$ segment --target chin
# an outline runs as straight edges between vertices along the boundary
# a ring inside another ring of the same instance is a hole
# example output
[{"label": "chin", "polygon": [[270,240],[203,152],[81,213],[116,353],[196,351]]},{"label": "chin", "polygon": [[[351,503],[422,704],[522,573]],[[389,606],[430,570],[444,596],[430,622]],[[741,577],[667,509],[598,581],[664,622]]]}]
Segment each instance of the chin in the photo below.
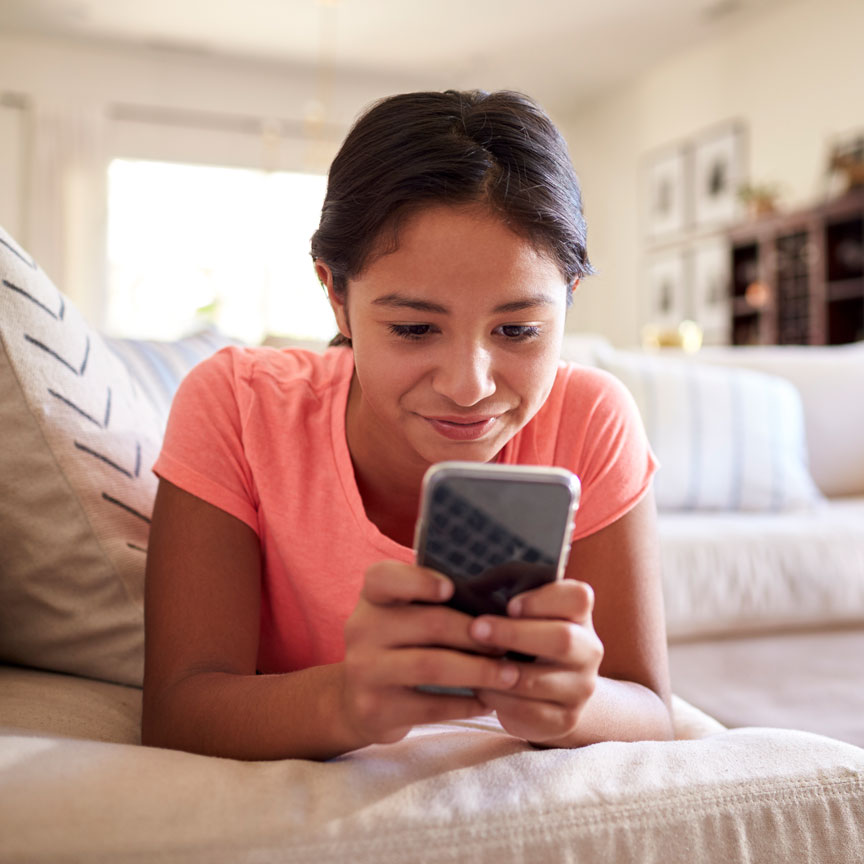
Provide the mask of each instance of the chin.
[{"label": "chin", "polygon": [[414,448],[424,461],[430,464],[447,461],[491,462],[504,446],[509,438],[505,438],[501,441],[443,442],[426,442]]}]

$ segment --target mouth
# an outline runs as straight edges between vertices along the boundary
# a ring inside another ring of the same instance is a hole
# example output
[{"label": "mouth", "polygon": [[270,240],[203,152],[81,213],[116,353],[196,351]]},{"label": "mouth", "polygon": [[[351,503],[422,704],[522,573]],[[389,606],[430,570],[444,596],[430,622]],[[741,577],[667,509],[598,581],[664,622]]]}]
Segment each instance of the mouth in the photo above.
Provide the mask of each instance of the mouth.
[{"label": "mouth", "polygon": [[420,415],[433,429],[438,434],[450,440],[463,441],[472,441],[481,438],[493,429],[500,416],[466,417],[461,418],[445,416],[439,417],[431,417]]}]

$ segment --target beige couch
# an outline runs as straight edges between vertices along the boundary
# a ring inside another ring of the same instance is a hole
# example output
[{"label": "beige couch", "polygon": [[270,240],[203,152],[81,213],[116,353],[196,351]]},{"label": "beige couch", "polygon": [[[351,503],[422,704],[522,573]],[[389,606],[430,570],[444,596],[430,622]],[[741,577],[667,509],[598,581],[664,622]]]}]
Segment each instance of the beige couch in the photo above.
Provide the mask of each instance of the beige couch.
[{"label": "beige couch", "polygon": [[[505,862],[586,861],[632,862],[821,861],[843,864],[860,861],[864,843],[864,749],[801,731],[760,728],[728,729],[679,698],[675,700],[676,742],[605,743],[575,751],[539,751],[509,736],[490,718],[418,728],[400,744],[365,749],[322,764],[294,760],[252,764],[142,747],[139,739],[143,565],[155,480],[148,470],[157,452],[171,392],[190,364],[219,346],[219,336],[207,333],[173,344],[110,342],[91,329],[12,238],[0,232],[0,814],[0,862],[198,861]],[[711,616],[714,631],[754,606],[731,602]],[[672,606],[670,629],[687,628],[687,603]],[[699,610],[697,582],[685,590],[692,612]],[[588,360],[613,365],[627,357],[594,354]]]},{"label": "beige couch", "polygon": [[[760,507],[756,493],[753,510],[699,509],[661,511],[660,523],[671,664],[675,691],[728,725],[787,726],[816,732],[864,746],[864,399],[864,343],[844,346],[813,348],[787,347],[704,349],[698,356],[699,377],[709,376],[719,393],[707,386],[701,396],[703,429],[748,436],[751,443],[763,434],[769,446],[762,458],[737,454],[745,464],[745,485],[769,484],[774,505],[798,495],[799,507]],[[743,396],[734,407],[749,417],[733,420],[725,392],[735,375],[746,375],[753,400],[765,402],[765,416]],[[720,462],[712,472],[703,469],[702,478],[724,499],[731,465],[722,463],[723,444],[713,439],[710,450]],[[682,440],[665,429],[659,433],[669,459],[693,467],[693,455]],[[696,387],[692,362],[674,358],[663,363],[686,367],[690,392]],[[693,429],[692,418],[682,426]],[[683,449],[672,455],[669,446]]]}]

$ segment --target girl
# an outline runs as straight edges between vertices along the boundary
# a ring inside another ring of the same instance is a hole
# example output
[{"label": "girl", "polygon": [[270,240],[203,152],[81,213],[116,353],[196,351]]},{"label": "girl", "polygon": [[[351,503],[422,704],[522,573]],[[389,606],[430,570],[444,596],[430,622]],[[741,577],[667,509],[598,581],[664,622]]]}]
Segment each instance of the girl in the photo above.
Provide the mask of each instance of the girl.
[{"label": "girl", "polygon": [[[580,277],[589,273],[579,187],[563,139],[543,111],[519,93],[448,92],[399,95],[377,103],[354,125],[332,166],[312,254],[319,279],[326,288],[340,334],[325,354],[255,348],[227,348],[195,368],[178,390],[155,473],[161,478],[153,514],[146,583],[146,657],[142,735],[144,743],[242,759],[328,758],[369,744],[397,741],[415,725],[495,712],[504,730],[540,746],[575,747],[598,741],[671,738],[668,676],[651,477],[656,467],[633,404],[616,380],[599,371],[558,362],[567,308]],[[422,476],[431,463],[453,459],[559,465],[576,472],[583,486],[566,579],[514,597],[505,616],[470,617],[443,605],[453,586],[443,575],[414,565],[411,544]],[[474,697],[419,692],[424,683],[473,689]],[[533,664],[504,658],[506,650],[537,656]]]}]

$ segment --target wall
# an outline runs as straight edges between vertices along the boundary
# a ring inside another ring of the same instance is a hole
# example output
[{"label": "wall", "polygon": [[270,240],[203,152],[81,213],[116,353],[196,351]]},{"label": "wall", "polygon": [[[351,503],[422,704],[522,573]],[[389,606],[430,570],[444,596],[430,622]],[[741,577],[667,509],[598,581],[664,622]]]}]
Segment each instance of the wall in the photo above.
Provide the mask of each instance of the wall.
[{"label": "wall", "polygon": [[800,0],[737,23],[733,18],[711,39],[666,60],[629,85],[607,93],[562,122],[583,185],[589,230],[589,254],[600,273],[584,282],[571,312],[570,328],[602,332],[620,346],[639,341],[643,303],[640,290],[643,255],[640,190],[640,164],[646,153],[727,119],[742,118],[748,127],[750,177],[755,182],[780,182],[784,192],[783,206],[792,208],[812,202],[822,193],[828,141],[838,134],[864,128],[864,70],[861,35],[864,31],[864,4],[858,0]]},{"label": "wall", "polygon": [[[0,105],[0,199],[0,215],[95,324],[100,324],[104,301],[104,163],[111,156],[176,159],[299,170],[325,168],[350,121],[364,104],[385,93],[442,84],[438,82],[352,75],[329,81],[328,124],[313,134],[305,120],[312,101],[322,94],[322,83],[311,70],[228,60],[178,52],[86,45],[0,35],[0,94],[13,94],[12,105]],[[648,151],[729,118],[742,118],[748,127],[752,179],[781,181],[790,207],[818,196],[827,141],[836,133],[864,126],[864,75],[860,35],[864,30],[864,4],[859,0],[797,0],[757,16],[732,16],[707,40],[656,65],[639,79],[575,109],[571,117],[557,114],[584,186],[591,259],[600,272],[581,286],[568,323],[571,330],[600,331],[621,346],[638,341],[643,318],[640,288],[643,251],[639,193],[641,160]],[[12,158],[23,160],[18,172],[8,169]]]},{"label": "wall", "polygon": [[[0,160],[0,218],[95,325],[104,325],[106,195],[104,170],[111,157],[146,158],[287,170],[325,171],[350,123],[365,104],[387,93],[423,86],[422,82],[369,75],[345,75],[322,81],[309,68],[229,60],[167,50],[91,45],[45,39],[0,36]],[[323,123],[310,123],[310,114],[323,97],[327,110]]]}]

